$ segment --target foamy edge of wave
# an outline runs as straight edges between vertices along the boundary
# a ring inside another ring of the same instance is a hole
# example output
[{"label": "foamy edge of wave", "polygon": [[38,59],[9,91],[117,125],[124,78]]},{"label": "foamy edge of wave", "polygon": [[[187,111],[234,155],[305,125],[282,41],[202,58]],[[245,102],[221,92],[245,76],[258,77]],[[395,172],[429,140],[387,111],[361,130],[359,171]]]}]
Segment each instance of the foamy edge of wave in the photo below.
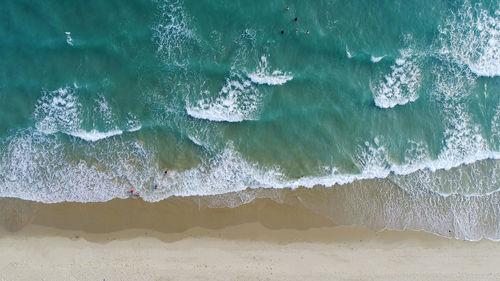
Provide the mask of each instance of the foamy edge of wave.
[{"label": "foamy edge of wave", "polygon": [[416,61],[416,59],[411,48],[400,50],[401,57],[397,59],[391,67],[391,72],[385,75],[382,81],[380,81],[374,88],[370,83],[370,88],[373,94],[375,105],[380,108],[393,108],[399,105],[404,105],[416,101],[419,97],[418,90],[420,86],[421,75],[421,71]]},{"label": "foamy edge of wave", "polygon": [[252,120],[254,119],[248,118],[244,118],[243,114],[216,114],[213,109],[200,109],[195,107],[187,106],[186,111],[188,115],[194,118],[207,120],[217,122],[241,122],[245,120]]},{"label": "foamy edge of wave", "polygon": [[99,140],[122,134],[124,132],[121,130],[114,130],[106,132],[100,132],[96,130],[87,131],[81,130],[80,131],[68,133],[67,134],[84,140],[86,141],[95,142]]},{"label": "foamy edge of wave", "polygon": [[254,83],[263,85],[264,84],[271,86],[280,85],[282,85],[289,81],[293,79],[293,76],[285,74],[280,71],[276,71],[271,74],[273,75],[268,75],[260,73],[255,73],[247,74],[247,75],[251,80]]},{"label": "foamy edge of wave", "polygon": [[381,61],[385,56],[385,55],[378,57],[376,57],[372,55],[370,58],[370,61],[373,63],[377,63]]},{"label": "foamy edge of wave", "polygon": [[[97,130],[94,129],[89,131],[83,130],[81,130],[73,132],[60,132],[60,133],[75,137],[89,142],[95,142],[104,139],[123,134],[124,131],[118,129],[105,132],[101,132]],[[38,130],[42,133],[49,135],[54,134],[59,132],[60,131]],[[134,132],[138,131],[143,127],[141,126],[137,126],[127,130],[125,131],[130,132]]]},{"label": "foamy edge of wave", "polygon": [[455,16],[448,18],[443,26],[439,26],[439,30],[441,34],[441,54],[450,54],[458,63],[467,65],[470,71],[478,76],[487,77],[493,77],[500,76],[500,52],[498,46],[500,42],[500,11],[498,8],[492,13],[488,12],[488,8],[483,8],[482,4],[472,5],[469,1],[465,1],[461,8]]},{"label": "foamy edge of wave", "polygon": [[[500,152],[486,151],[480,153],[478,157],[467,157],[464,159],[455,162],[443,160],[428,160],[423,162],[412,164],[394,165],[389,168],[379,167],[373,167],[364,171],[359,174],[337,174],[321,177],[305,177],[294,180],[287,181],[284,183],[276,185],[269,185],[266,187],[283,188],[293,188],[304,187],[311,188],[317,185],[328,187],[331,186],[348,184],[359,180],[382,179],[386,178],[391,174],[399,176],[405,176],[419,171],[428,170],[432,172],[435,172],[439,170],[448,170],[459,167],[463,165],[469,165],[479,161],[490,160],[500,160]],[[485,196],[500,191],[500,186],[499,188],[487,193],[471,193],[467,194],[455,193],[444,193],[433,190],[428,191],[436,193],[441,196],[446,197],[453,195],[458,195],[466,197],[481,196]]]},{"label": "foamy edge of wave", "polygon": [[268,65],[267,56],[263,55],[260,59],[257,69],[252,73],[247,74],[247,76],[252,82],[256,84],[273,86],[285,84],[287,82],[293,79],[293,76],[289,73],[284,72],[280,70],[275,70],[271,72]]},{"label": "foamy edge of wave", "polygon": [[[241,191],[247,189],[270,188],[274,189],[322,186],[326,187],[349,184],[356,181],[387,178],[392,174],[398,176],[405,176],[415,172],[428,170],[432,172],[439,170],[447,170],[487,159],[500,160],[500,152],[484,150],[451,161],[441,157],[435,160],[431,160],[427,157],[414,163],[400,165],[389,162],[384,150],[371,150],[365,155],[369,158],[362,161],[363,167],[359,174],[342,174],[334,167],[327,167],[332,173],[328,175],[303,177],[296,179],[287,179],[280,171],[280,167],[262,167],[256,163],[248,162],[236,151],[230,147],[214,158],[187,170],[169,172],[169,177],[164,177],[156,164],[151,164],[149,170],[128,171],[136,176],[131,178],[127,175],[127,181],[136,182],[141,185],[132,184],[141,194],[145,201],[153,202],[162,200],[172,196],[199,196],[218,195]],[[8,187],[1,196],[14,197],[47,203],[70,201],[81,202],[97,202],[105,198],[97,194],[73,195],[67,198],[57,195],[35,193]],[[465,198],[470,197],[483,197],[498,192],[499,188],[479,193],[460,192],[444,193],[431,188],[415,186],[416,189],[421,189],[443,197],[457,195]],[[94,166],[83,165],[79,168],[85,177],[77,180],[84,187],[87,181],[91,184],[95,184],[96,178],[88,178],[87,172],[98,172],[97,177],[109,176],[106,171],[100,171]],[[107,200],[114,198],[127,198],[125,191],[129,186],[116,186],[113,193],[107,193]],[[150,179],[162,185],[160,189],[154,192],[149,192],[151,187],[144,184],[149,183],[149,175],[157,175]],[[29,172],[26,167],[32,170],[31,163],[17,163],[13,166],[22,173]],[[92,141],[104,136],[104,134],[97,134],[90,136],[84,135],[79,137]],[[60,163],[48,163],[55,167],[59,167],[53,172],[57,174],[67,166]],[[121,182],[120,178],[109,178],[115,185]],[[137,146],[138,152],[150,155],[145,149]],[[50,143],[57,145],[56,139],[49,137]],[[13,148],[23,154],[15,142]],[[64,161],[64,154],[60,154],[58,160]],[[26,139],[20,141],[31,143],[30,136]],[[11,169],[12,164],[5,162],[7,168]],[[118,131],[105,133],[108,137]],[[46,164],[33,162],[34,166]],[[136,174],[147,171],[147,175]],[[22,184],[16,180],[15,186]],[[31,153],[26,157],[35,157]],[[66,196],[68,191],[63,191]]]}]

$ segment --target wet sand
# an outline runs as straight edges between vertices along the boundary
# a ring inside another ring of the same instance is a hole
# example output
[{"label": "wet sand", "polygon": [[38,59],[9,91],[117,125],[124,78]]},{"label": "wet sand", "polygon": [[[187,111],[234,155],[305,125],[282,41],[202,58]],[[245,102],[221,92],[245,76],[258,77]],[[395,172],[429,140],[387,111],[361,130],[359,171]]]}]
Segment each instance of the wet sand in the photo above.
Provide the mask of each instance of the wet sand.
[{"label": "wet sand", "polygon": [[400,232],[394,231],[375,232],[359,226],[335,226],[329,218],[300,207],[277,203],[268,199],[260,199],[235,208],[206,208],[200,202],[200,198],[171,198],[153,204],[137,199],[117,200],[101,203],[68,203],[44,204],[14,199],[0,199],[1,224],[0,241],[0,280],[496,280],[500,279],[500,244],[490,241],[470,242],[440,237],[428,233],[409,231]]}]

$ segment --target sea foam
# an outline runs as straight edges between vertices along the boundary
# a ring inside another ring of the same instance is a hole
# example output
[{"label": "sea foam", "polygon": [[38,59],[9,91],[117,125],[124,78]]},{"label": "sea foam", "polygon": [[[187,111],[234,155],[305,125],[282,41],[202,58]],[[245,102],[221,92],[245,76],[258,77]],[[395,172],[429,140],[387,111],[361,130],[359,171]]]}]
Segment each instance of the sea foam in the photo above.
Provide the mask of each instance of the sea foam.
[{"label": "sea foam", "polygon": [[44,90],[42,93],[43,95],[36,103],[34,112],[35,126],[38,130],[49,134],[61,131],[72,131],[76,130],[80,127],[82,122],[81,117],[81,108],[82,106],[78,100],[76,93],[77,87],[64,87],[53,91]]},{"label": "sea foam", "polygon": [[[78,86],[72,87],[65,87],[52,91],[43,90],[41,98],[37,101],[33,115],[36,122],[35,127],[38,131],[49,134],[61,133],[79,138],[86,141],[94,142],[106,138],[122,134],[123,130],[119,129],[114,115],[105,97],[101,95],[94,99],[91,104],[94,105],[91,114],[84,114],[89,111],[82,106],[77,94]],[[141,127],[140,123],[132,113],[129,113],[129,118],[127,122],[127,131],[131,132],[139,130]],[[101,131],[97,129],[86,130],[82,128],[84,121],[84,116],[90,116],[92,126],[95,127],[102,123],[104,124],[106,131]]]},{"label": "sea foam", "polygon": [[83,131],[79,131],[68,133],[68,134],[82,139],[88,141],[94,142],[99,140],[118,135],[120,135],[124,132],[120,130],[115,130],[107,132],[100,132],[96,130],[86,131],[81,130]]},{"label": "sea foam", "polygon": [[73,40],[71,36],[71,32],[65,32],[66,37],[66,41],[68,45],[73,46]]},{"label": "sea foam", "polygon": [[275,70],[270,72],[268,68],[267,56],[262,56],[259,62],[259,66],[256,71],[247,75],[253,83],[260,84],[264,84],[272,86],[275,85],[281,85],[293,79],[293,77],[290,73],[286,73],[279,70]]},{"label": "sea foam", "polygon": [[190,15],[184,9],[182,1],[178,0],[172,1],[160,1],[161,3],[160,7],[161,13],[158,24],[153,28],[154,32],[153,38],[157,46],[157,51],[160,57],[164,58],[165,62],[169,64],[174,64],[178,66],[184,66],[187,61],[187,56],[184,54],[188,53],[188,49],[194,45],[197,45],[199,40],[196,36],[191,23],[192,20]]},{"label": "sea foam", "polygon": [[441,39],[441,47],[440,52],[444,55],[450,55],[459,63],[466,64],[472,72],[479,76],[491,77],[496,76],[500,76],[500,9],[495,10],[493,14],[487,10],[482,8],[481,4],[472,6],[467,0],[456,15],[448,18],[445,25],[440,27]]},{"label": "sea foam", "polygon": [[371,62],[373,63],[377,63],[381,61],[385,56],[382,56],[376,57],[372,55],[370,59]]},{"label": "sea foam", "polygon": [[260,109],[261,97],[260,93],[246,77],[235,71],[231,71],[230,75],[226,80],[225,84],[215,96],[209,91],[202,91],[202,98],[193,104],[187,101],[186,111],[191,116],[200,119],[204,119],[212,121],[240,122],[246,120],[255,120]]},{"label": "sea foam", "polygon": [[412,49],[405,49],[400,51],[400,56],[391,67],[391,73],[386,75],[383,80],[372,90],[374,95],[375,105],[382,108],[391,108],[399,105],[403,105],[418,99],[418,89],[420,85],[421,71],[417,63],[417,59],[414,55]]}]

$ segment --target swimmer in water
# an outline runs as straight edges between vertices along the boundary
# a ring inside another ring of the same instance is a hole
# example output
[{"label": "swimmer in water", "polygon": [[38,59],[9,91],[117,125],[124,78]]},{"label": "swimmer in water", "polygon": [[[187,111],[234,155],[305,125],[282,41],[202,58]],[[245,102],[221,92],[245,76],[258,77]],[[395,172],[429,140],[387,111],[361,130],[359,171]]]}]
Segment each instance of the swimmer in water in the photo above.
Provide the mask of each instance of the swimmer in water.
[{"label": "swimmer in water", "polygon": [[289,11],[289,7],[288,6],[284,9],[287,11]]},{"label": "swimmer in water", "polygon": [[284,34],[284,30],[282,28],[280,32],[282,34]]},{"label": "swimmer in water", "polygon": [[141,196],[136,192],[133,190],[135,189],[131,189],[130,192],[130,197],[140,198],[139,197]]},{"label": "swimmer in water", "polygon": [[295,17],[294,20],[296,23],[298,21],[298,17]]},{"label": "swimmer in water", "polygon": [[306,35],[309,35],[310,33],[308,29],[306,32]]}]

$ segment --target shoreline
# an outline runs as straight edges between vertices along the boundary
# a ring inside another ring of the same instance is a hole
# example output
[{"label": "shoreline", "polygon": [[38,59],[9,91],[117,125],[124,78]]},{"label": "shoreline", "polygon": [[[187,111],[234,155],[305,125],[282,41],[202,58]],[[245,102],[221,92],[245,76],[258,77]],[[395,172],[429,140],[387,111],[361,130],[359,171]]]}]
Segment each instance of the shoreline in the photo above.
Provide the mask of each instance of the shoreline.
[{"label": "shoreline", "polygon": [[327,280],[499,280],[500,272],[496,262],[500,259],[500,244],[489,240],[473,242],[440,237],[430,233],[411,231],[390,231],[376,232],[360,226],[338,226],[321,215],[300,207],[277,203],[268,199],[260,199],[235,208],[204,208],[196,203],[196,198],[173,198],[155,203],[150,203],[135,199],[117,200],[99,203],[64,203],[46,204],[6,198],[0,200],[0,210],[2,215],[0,235],[0,280],[106,280]]},{"label": "shoreline", "polygon": [[[490,188],[494,180],[486,174],[489,170],[498,168],[496,162],[484,161],[473,166],[465,166],[455,170],[434,172],[426,170],[399,178],[392,177],[361,180],[341,185],[288,188],[247,188],[243,190],[211,195],[192,195],[174,196],[175,192],[167,189],[149,190],[157,197],[152,198],[144,188],[135,189],[148,204],[141,204],[150,214],[154,213],[153,207],[164,213],[176,213],[168,205],[176,204],[192,213],[207,209],[219,209],[244,210],[256,202],[262,202],[265,198],[279,205],[287,206],[292,210],[316,214],[315,218],[320,218],[339,225],[360,225],[376,231],[387,229],[402,230],[406,229],[426,231],[437,235],[471,241],[478,241],[484,238],[500,242],[500,225],[495,223],[498,213],[494,203],[500,200],[500,192],[494,192],[477,195],[468,193],[469,189],[467,183]],[[22,199],[21,210],[27,206],[53,206],[41,208],[47,211],[55,206],[73,206],[70,210],[75,210],[80,206],[101,208],[102,201],[88,201],[88,197],[71,200],[52,203],[34,202]],[[463,174],[474,175],[465,177],[463,194],[452,194],[444,195],[435,190],[438,185],[445,189],[454,188],[455,179]],[[106,202],[111,207],[125,210],[122,203],[115,203],[125,199],[116,198]],[[120,198],[130,196],[130,189],[120,191]],[[100,189],[82,187],[89,192],[100,192]],[[17,223],[13,223],[8,226],[14,229],[21,226]],[[205,216],[214,212],[200,212]],[[130,225],[131,221],[119,219]],[[139,205],[135,203],[127,203],[131,206]],[[158,200],[166,195],[166,199]],[[30,214],[26,214],[29,222]],[[0,213],[3,208],[0,203]],[[16,198],[9,201],[14,203]],[[145,216],[142,212],[138,216]]]}]

